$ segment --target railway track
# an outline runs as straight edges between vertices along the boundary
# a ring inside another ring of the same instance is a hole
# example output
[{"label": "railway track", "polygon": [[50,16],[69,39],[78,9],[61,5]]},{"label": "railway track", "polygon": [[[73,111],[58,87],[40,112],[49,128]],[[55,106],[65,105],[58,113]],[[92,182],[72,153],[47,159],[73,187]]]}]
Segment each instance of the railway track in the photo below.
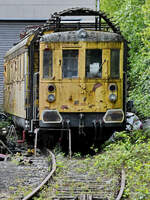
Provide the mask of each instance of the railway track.
[{"label": "railway track", "polygon": [[[56,166],[55,156],[52,152],[48,151],[51,158],[51,164],[46,164],[46,160],[43,156],[31,157],[29,162],[32,162],[32,166],[23,166],[21,165],[16,168],[10,167],[11,171],[9,171],[9,167],[5,166],[6,162],[4,162],[4,169],[7,169],[6,174],[13,173],[10,179],[14,180],[9,186],[9,188],[13,186],[13,190],[7,194],[4,188],[0,188],[1,192],[0,199],[9,199],[11,195],[11,199],[20,200],[20,199],[25,200],[33,199],[34,195],[38,197],[41,193],[44,185],[49,182],[45,196],[42,195],[43,199],[60,200],[78,200],[120,200],[122,196],[125,184],[125,177],[123,169],[122,172],[122,178],[117,174],[110,177],[103,173],[99,169],[94,166],[94,158],[89,157],[85,158],[72,158],[72,159],[65,157],[61,154],[58,154],[56,159],[57,161],[57,169]],[[18,185],[24,189],[22,191],[18,191]],[[5,185],[7,181],[3,180],[1,185]],[[55,171],[56,175],[52,177]],[[28,191],[27,195],[25,195],[26,191]],[[48,168],[51,169],[48,173]]]},{"label": "railway track", "polygon": [[90,158],[82,159],[84,158],[78,159],[74,158],[70,160],[65,157],[57,156],[57,164],[58,168],[56,171],[56,176],[52,179],[50,184],[47,189],[46,194],[43,198],[44,199],[59,200],[68,200],[66,199],[73,200],[116,200],[120,200],[123,193],[125,182],[124,171],[122,171],[121,186],[120,185],[120,176],[116,175],[112,177],[107,177],[107,174],[102,174],[98,168],[97,170],[94,166],[93,160]]},{"label": "railway track", "polygon": [[32,198],[34,196],[35,196],[36,193],[39,192],[39,191],[49,180],[52,176],[56,169],[56,163],[54,154],[50,151],[48,150],[49,153],[51,157],[52,168],[48,175],[44,178],[44,179],[33,191],[23,198],[23,200],[28,200]]},{"label": "railway track", "polygon": [[44,178],[50,173],[50,164],[48,156],[42,153],[40,153],[35,157],[34,155],[30,156],[20,155],[11,155],[11,161],[6,161],[0,162],[0,199],[4,200],[9,199],[14,200],[29,199],[31,198],[26,198],[27,194],[30,194],[36,187],[42,183]]}]

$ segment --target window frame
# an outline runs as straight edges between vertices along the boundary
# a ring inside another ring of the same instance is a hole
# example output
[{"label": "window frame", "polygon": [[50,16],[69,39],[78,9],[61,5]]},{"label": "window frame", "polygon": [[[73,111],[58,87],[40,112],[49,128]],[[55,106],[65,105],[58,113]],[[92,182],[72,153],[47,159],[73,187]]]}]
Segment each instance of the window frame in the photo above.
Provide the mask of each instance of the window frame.
[{"label": "window frame", "polygon": [[[54,74],[53,67],[53,62],[54,64],[53,60],[53,56],[54,54],[53,49],[49,48],[45,48],[44,50],[43,48],[42,55],[43,59],[42,60],[42,79],[47,80],[51,80],[53,77],[53,72]],[[47,52],[45,51],[50,52],[51,52],[50,59],[48,64],[49,64],[48,70],[49,74],[48,72],[49,75],[47,77],[45,76],[44,78],[44,52]],[[50,66],[51,68],[51,73],[50,70]]]},{"label": "window frame", "polygon": [[[121,56],[120,58],[121,54],[121,49],[119,48],[111,48],[110,51],[110,78],[113,79],[120,79],[120,64]],[[113,69],[112,66],[112,52],[115,51],[117,50],[118,53],[119,51],[118,58],[119,58],[118,63],[118,74],[117,75],[119,76],[114,76],[111,74],[115,73],[111,70]]]},{"label": "window frame", "polygon": [[[79,77],[79,64],[80,52],[79,48],[70,48],[68,49],[62,49],[62,71],[61,69],[62,73],[61,71],[62,75],[62,79],[78,79]],[[65,77],[63,71],[64,66],[63,68],[64,60],[63,52],[65,51],[77,51],[77,58],[76,62],[77,66],[76,68],[77,76],[71,76],[69,77],[70,76]]]},{"label": "window frame", "polygon": [[[88,79],[102,79],[103,73],[103,68],[102,70],[103,64],[103,48],[86,48],[85,51],[85,78]],[[98,63],[101,65],[98,67],[102,69],[100,70],[102,71],[98,72],[98,75],[100,72],[100,76],[96,76],[88,77],[87,74],[87,51],[89,50],[100,50],[101,56],[101,63]]]}]

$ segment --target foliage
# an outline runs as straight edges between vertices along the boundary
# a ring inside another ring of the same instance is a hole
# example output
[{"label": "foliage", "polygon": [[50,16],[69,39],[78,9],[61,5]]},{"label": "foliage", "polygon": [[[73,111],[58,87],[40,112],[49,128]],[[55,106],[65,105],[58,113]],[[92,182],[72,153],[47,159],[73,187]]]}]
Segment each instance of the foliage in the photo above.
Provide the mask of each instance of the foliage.
[{"label": "foliage", "polygon": [[0,129],[5,128],[10,124],[9,121],[1,121],[0,124]]},{"label": "foliage", "polygon": [[111,1],[107,0],[100,0],[100,9],[103,10],[108,13],[112,15],[113,15],[113,13],[117,11],[125,1],[126,0],[115,0]]},{"label": "foliage", "polygon": [[[80,154],[75,154],[75,157],[71,158],[71,163],[68,162],[66,157],[64,157],[60,152],[57,156],[57,168],[56,177],[53,177],[53,181],[48,188],[41,193],[39,199],[50,199],[55,189],[58,196],[59,192],[60,177],[66,181],[65,175],[68,170],[71,170],[72,175],[73,171],[77,174],[82,175],[88,174],[90,176],[96,176],[96,181],[104,184],[106,180],[114,180],[114,182],[111,182],[111,188],[116,191],[116,181],[119,173],[120,174],[123,167],[125,169],[126,177],[126,183],[125,190],[123,195],[123,199],[126,200],[126,199],[143,200],[149,199],[150,195],[149,187],[150,181],[150,157],[149,159],[150,151],[150,129],[145,130],[139,130],[131,132],[119,132],[115,133],[114,142],[105,143],[105,147],[103,148],[103,152],[99,153],[92,157],[87,154],[86,158],[80,157]],[[76,183],[68,185],[73,192],[73,187],[79,187],[83,189],[83,192],[86,188],[86,185],[81,182],[79,182],[77,186]],[[107,185],[108,188],[108,182]]]},{"label": "foliage", "polygon": [[116,24],[119,24],[121,31],[124,36],[129,43],[129,67],[128,74],[130,83],[130,87],[129,98],[134,100],[135,106],[137,110],[141,115],[145,116],[149,116],[150,110],[150,66],[150,8],[150,0],[116,0],[112,1],[106,0],[101,0],[101,9],[108,13],[112,17],[113,17]]},{"label": "foliage", "polygon": [[[10,121],[8,120],[4,121],[0,121],[0,139],[4,141],[6,140],[6,133],[4,133],[8,131],[9,124],[10,126]],[[5,130],[4,131],[4,129],[5,129]]]},{"label": "foliage", "polygon": [[150,195],[149,187],[150,179],[150,161],[149,157],[150,153],[150,129],[147,130],[143,131],[136,131],[128,133],[124,132],[116,133],[115,138],[116,143],[112,143],[108,145],[106,145],[105,150],[106,151],[101,154],[97,155],[95,158],[95,167],[99,167],[100,171],[104,171],[108,174],[112,174],[120,172],[122,167],[124,167],[126,172],[126,185],[124,195],[124,199],[133,199],[137,200],[144,199],[142,200],[149,199]]},{"label": "foliage", "polygon": [[12,119],[9,115],[9,117],[6,118],[8,119],[1,119],[0,122],[0,130],[3,128],[7,128],[8,125],[9,127],[11,123],[12,125]]}]

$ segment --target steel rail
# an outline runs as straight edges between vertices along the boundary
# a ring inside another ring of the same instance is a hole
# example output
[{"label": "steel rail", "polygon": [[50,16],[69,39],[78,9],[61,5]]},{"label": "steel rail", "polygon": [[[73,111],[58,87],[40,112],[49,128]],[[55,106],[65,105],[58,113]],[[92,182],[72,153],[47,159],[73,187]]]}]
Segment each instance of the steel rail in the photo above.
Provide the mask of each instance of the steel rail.
[{"label": "steel rail", "polygon": [[122,170],[121,181],[121,185],[119,193],[116,199],[114,200],[120,200],[123,194],[125,186],[125,172],[123,168]]},{"label": "steel rail", "polygon": [[28,200],[32,198],[41,188],[45,185],[52,176],[56,170],[56,162],[54,154],[50,151],[48,149],[48,151],[50,154],[52,158],[52,169],[50,173],[48,175],[42,182],[39,186],[38,186],[29,194],[22,199],[24,200]]}]

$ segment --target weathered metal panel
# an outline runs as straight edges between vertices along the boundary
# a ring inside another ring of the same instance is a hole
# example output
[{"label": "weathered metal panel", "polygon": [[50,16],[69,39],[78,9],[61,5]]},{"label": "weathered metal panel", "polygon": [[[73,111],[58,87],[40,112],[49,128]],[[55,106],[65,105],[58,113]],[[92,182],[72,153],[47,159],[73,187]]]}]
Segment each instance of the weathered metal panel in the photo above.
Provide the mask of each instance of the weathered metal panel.
[{"label": "weathered metal panel", "polygon": [[5,55],[5,58],[12,54],[13,53],[26,45],[28,40],[28,37],[26,38],[22,41],[13,47],[8,51],[7,52]]},{"label": "weathered metal panel", "polygon": [[0,21],[0,107],[2,106],[3,102],[3,69],[4,57],[7,51],[12,47],[14,43],[17,43],[20,39],[20,34],[24,29],[26,26],[30,25],[43,24],[42,20],[40,21],[36,21],[32,22],[28,21],[21,21],[16,22],[10,21]]},{"label": "weathered metal panel", "polygon": [[41,41],[46,42],[77,42],[81,41],[92,42],[115,42],[113,41],[119,42],[123,40],[121,36],[119,34],[106,32],[91,31],[87,31],[83,29],[79,29],[81,30],[75,31],[61,32],[56,33],[46,34],[41,37]]},{"label": "weathered metal panel", "polygon": [[4,111],[6,112],[22,118],[24,118],[26,117],[25,106],[25,86],[26,82],[25,79],[24,74],[26,70],[25,69],[27,68],[25,60],[25,54],[27,53],[24,53],[10,60],[8,60],[5,62],[6,70],[4,74],[5,74],[5,90],[4,99],[5,97],[4,106]]},{"label": "weathered metal panel", "polygon": [[[103,113],[110,109],[123,108],[123,72],[123,43],[119,42],[88,42],[80,41],[75,48],[79,50],[78,67],[78,76],[73,78],[62,78],[62,62],[63,64],[62,50],[68,49],[70,50],[74,44],[70,43],[55,43],[41,42],[40,47],[40,89],[40,93],[39,102],[40,120],[42,111],[47,109],[58,110],[59,112],[68,113],[72,112],[73,113],[85,112],[88,113],[96,112]],[[102,49],[102,77],[89,79],[85,78],[85,68],[82,66],[85,66],[86,54],[85,55],[86,49]],[[43,56],[42,51],[47,48],[52,49],[54,53],[53,60],[53,75],[51,79],[44,79],[42,75],[43,73]],[[110,54],[111,49],[116,49],[120,49],[120,79],[110,79],[110,63],[111,59]],[[109,102],[109,96],[112,92],[108,89],[112,83],[116,85],[117,89],[114,92],[117,97],[116,103]],[[48,97],[49,93],[55,95],[55,101],[51,103],[48,102]],[[54,92],[47,91],[50,84],[54,84],[56,88]]]}]

